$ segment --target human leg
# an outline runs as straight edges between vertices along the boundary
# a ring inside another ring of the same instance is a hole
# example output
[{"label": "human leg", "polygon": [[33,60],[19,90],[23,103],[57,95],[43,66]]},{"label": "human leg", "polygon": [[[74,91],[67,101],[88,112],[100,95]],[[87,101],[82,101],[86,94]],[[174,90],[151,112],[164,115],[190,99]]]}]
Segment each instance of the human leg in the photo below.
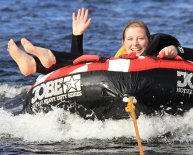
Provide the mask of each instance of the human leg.
[{"label": "human leg", "polygon": [[38,57],[40,61],[45,68],[50,68],[52,65],[56,63],[56,59],[52,52],[49,50],[48,49],[36,46],[34,46],[31,42],[24,38],[22,38],[21,41],[21,43],[26,51],[31,54]]},{"label": "human leg", "polygon": [[36,63],[33,57],[25,53],[25,52],[18,48],[13,39],[11,39],[8,43],[8,50],[10,55],[13,59],[18,65],[20,70],[23,75],[27,76],[31,74],[36,72]]}]

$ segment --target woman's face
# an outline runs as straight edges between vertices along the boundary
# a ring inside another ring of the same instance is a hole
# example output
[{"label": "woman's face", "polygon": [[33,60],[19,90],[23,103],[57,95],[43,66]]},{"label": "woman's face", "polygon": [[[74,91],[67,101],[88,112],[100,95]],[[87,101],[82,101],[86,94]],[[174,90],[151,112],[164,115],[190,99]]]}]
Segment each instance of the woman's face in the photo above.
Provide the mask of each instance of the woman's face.
[{"label": "woman's face", "polygon": [[146,34],[146,32],[142,27],[138,26],[132,26],[128,28],[127,28],[125,32],[125,38],[122,42],[122,46],[126,49],[127,53],[129,54],[134,51],[136,52],[137,56],[141,55],[146,49],[149,44],[149,40]]}]

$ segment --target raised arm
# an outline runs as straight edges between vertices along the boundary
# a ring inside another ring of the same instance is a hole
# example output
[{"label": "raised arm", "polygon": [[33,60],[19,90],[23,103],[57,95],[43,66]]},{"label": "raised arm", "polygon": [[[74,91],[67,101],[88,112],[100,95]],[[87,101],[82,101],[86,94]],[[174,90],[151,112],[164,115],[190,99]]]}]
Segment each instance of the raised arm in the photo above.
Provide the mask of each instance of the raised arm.
[{"label": "raised arm", "polygon": [[88,19],[88,9],[81,8],[83,9],[79,9],[77,15],[73,12],[72,17],[72,27],[73,35],[82,35],[86,30],[89,26],[91,22],[91,18]]},{"label": "raised arm", "polygon": [[83,9],[79,9],[77,15],[73,12],[72,17],[72,33],[73,31],[72,38],[71,49],[71,53],[76,54],[83,54],[83,34],[89,26],[91,22],[91,18],[88,19],[88,9],[81,8]]}]

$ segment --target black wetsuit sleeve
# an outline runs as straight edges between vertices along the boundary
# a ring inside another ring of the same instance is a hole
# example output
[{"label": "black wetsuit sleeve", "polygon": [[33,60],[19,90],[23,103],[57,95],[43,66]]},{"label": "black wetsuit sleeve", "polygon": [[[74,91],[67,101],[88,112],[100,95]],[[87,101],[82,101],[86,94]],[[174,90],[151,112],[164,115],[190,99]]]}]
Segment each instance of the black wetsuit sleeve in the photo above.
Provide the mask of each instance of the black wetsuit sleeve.
[{"label": "black wetsuit sleeve", "polygon": [[157,33],[159,34],[155,34],[151,36],[151,42],[147,49],[144,53],[143,55],[150,55],[150,56],[154,55],[158,55],[159,51],[165,47],[172,45],[173,45],[177,48],[178,52],[178,55],[182,57],[184,59],[188,60],[193,61],[193,49],[184,47],[181,47],[180,43],[175,37],[171,36],[172,35]]},{"label": "black wetsuit sleeve", "polygon": [[147,55],[150,56],[154,55],[158,55],[158,54],[163,48],[168,46],[173,45],[177,47],[181,45],[180,44],[179,42],[175,37],[171,36],[172,35],[157,33],[159,34],[155,34],[151,36],[151,42],[147,49],[144,53],[143,55]]},{"label": "black wetsuit sleeve", "polygon": [[72,55],[73,54],[77,54],[78,53],[82,55],[83,53],[83,35],[73,35],[72,33],[72,37],[71,50]]},{"label": "black wetsuit sleeve", "polygon": [[178,49],[178,55],[182,57],[184,59],[188,60],[193,61],[193,49],[179,46],[177,47]]}]

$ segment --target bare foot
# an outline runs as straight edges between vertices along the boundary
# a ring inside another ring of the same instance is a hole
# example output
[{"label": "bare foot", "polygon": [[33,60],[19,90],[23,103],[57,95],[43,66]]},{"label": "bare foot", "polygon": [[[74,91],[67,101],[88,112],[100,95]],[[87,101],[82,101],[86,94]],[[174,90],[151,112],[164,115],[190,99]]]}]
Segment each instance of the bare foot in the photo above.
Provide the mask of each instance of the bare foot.
[{"label": "bare foot", "polygon": [[38,57],[40,60],[42,64],[45,68],[50,68],[54,63],[55,65],[56,61],[55,57],[51,51],[45,48],[34,46],[31,42],[24,38],[22,38],[21,41],[21,43],[26,51],[31,54]]},{"label": "bare foot", "polygon": [[36,63],[33,57],[27,54],[23,51],[18,48],[13,39],[11,39],[8,43],[8,50],[10,55],[13,59],[18,65],[20,70],[23,75],[27,76],[31,74],[36,72]]}]

